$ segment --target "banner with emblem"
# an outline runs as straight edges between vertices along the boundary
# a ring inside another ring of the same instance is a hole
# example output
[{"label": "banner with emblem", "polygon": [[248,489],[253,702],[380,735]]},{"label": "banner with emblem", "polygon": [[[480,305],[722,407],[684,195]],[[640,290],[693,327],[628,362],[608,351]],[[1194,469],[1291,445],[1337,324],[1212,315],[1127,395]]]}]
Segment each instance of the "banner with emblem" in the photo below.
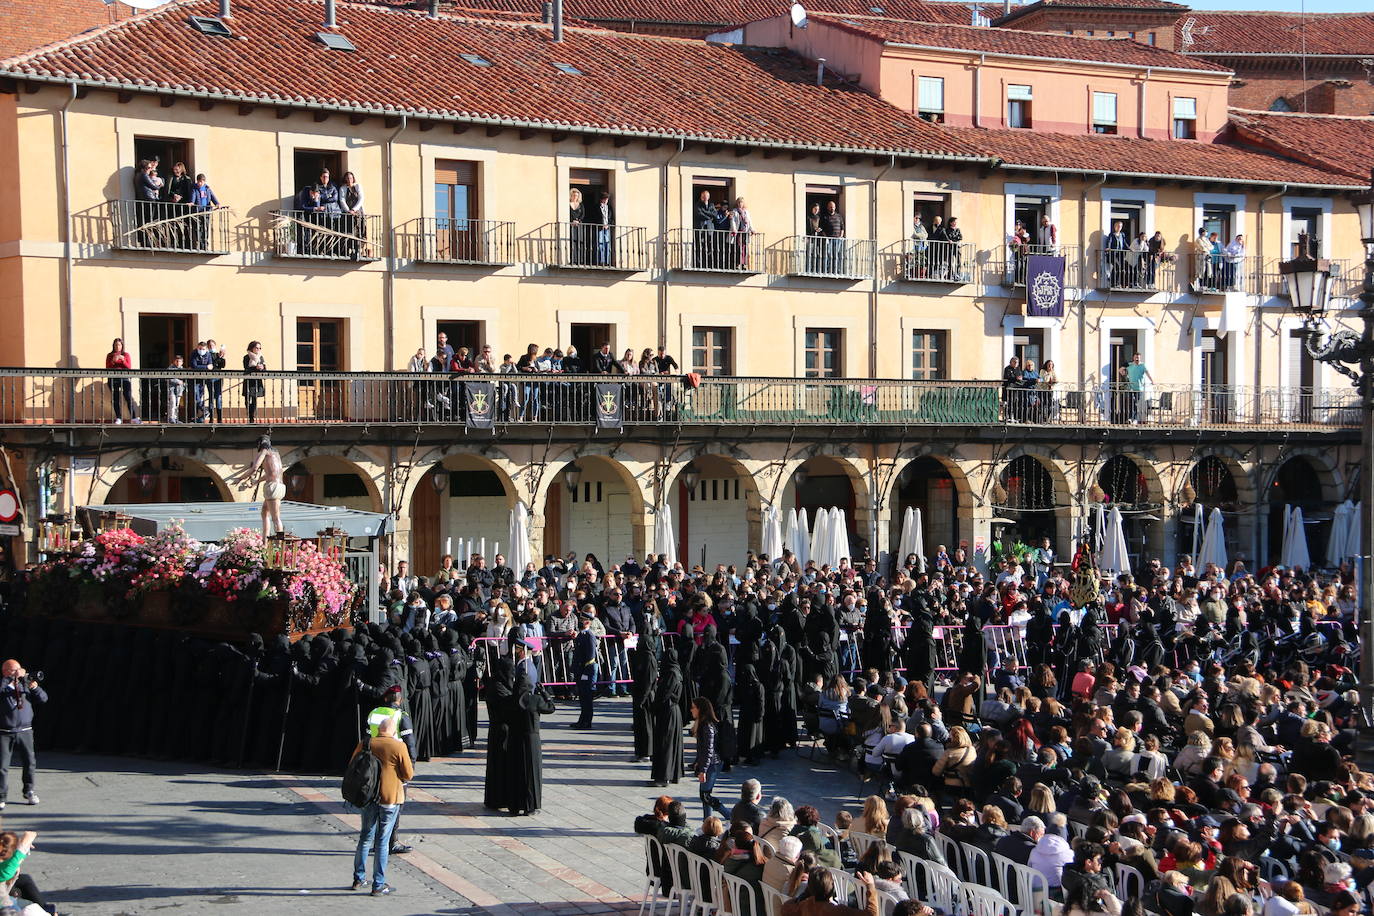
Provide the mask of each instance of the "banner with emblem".
[{"label": "banner with emblem", "polygon": [[595,387],[596,402],[595,406],[598,427],[620,429],[623,422],[623,385],[619,383],[597,383]]},{"label": "banner with emblem", "polygon": [[1064,283],[1066,260],[1064,256],[1030,255],[1027,262],[1026,277],[1027,315],[1039,317],[1064,317]]},{"label": "banner with emblem", "polygon": [[462,384],[465,391],[466,413],[465,424],[468,429],[492,429],[495,403],[493,383],[486,381],[467,381]]}]

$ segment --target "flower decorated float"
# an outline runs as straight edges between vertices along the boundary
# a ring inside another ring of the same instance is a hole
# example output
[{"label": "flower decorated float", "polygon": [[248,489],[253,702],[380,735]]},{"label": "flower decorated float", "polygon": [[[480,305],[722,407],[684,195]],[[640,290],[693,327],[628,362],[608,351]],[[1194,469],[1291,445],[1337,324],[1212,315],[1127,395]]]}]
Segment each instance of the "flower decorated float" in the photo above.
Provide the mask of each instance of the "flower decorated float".
[{"label": "flower decorated float", "polygon": [[252,520],[256,510],[251,504],[182,504],[183,516],[174,515],[177,505],[90,507],[78,512],[78,525],[59,519],[41,523],[38,548],[43,561],[29,574],[21,607],[26,615],[170,628],[207,636],[235,639],[250,634],[299,636],[365,622],[376,586],[376,539],[386,532],[387,516],[336,507],[286,503],[295,510],[296,532],[323,523],[312,536],[278,535],[267,537],[243,524],[220,529],[220,523]]}]

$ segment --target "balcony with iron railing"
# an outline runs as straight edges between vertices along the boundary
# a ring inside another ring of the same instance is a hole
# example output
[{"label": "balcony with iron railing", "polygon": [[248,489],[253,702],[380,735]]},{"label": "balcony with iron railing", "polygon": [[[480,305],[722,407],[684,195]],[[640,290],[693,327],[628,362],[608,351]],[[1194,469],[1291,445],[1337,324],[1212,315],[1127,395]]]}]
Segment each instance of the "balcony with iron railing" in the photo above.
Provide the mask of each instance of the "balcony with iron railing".
[{"label": "balcony with iron railing", "polygon": [[293,210],[277,210],[271,212],[274,235],[275,253],[278,257],[331,260],[374,261],[382,257],[383,226],[380,216]]},{"label": "balcony with iron railing", "polygon": [[1022,245],[1003,249],[1005,259],[1002,264],[1002,285],[1017,287],[1025,287],[1029,258],[1036,255],[1061,256],[1065,258],[1065,271],[1064,284],[1067,288],[1080,286],[1079,251],[1078,246],[1060,245]]},{"label": "balcony with iron railing", "polygon": [[527,260],[559,268],[612,271],[632,273],[647,270],[650,266],[646,230],[642,227],[561,222],[544,224],[527,239],[530,249]]},{"label": "balcony with iron railing", "polygon": [[1117,249],[1093,249],[1092,256],[1097,272],[1097,289],[1126,292],[1150,293],[1176,290],[1176,257],[1169,253],[1160,258],[1151,257],[1148,252]]},{"label": "balcony with iron railing", "polygon": [[1262,258],[1255,256],[1228,257],[1223,254],[1192,254],[1189,258],[1191,292],[1201,295],[1235,293],[1261,294],[1264,283]]},{"label": "balcony with iron railing", "polygon": [[666,241],[670,269],[682,271],[742,274],[756,274],[766,272],[765,258],[766,250],[764,235],[756,232],[739,232],[698,229],[678,229],[669,231]]},{"label": "balcony with iron railing", "polygon": [[973,244],[964,242],[936,241],[924,240],[901,243],[901,262],[899,276],[901,280],[918,283],[961,284],[972,282],[975,257]]},{"label": "balcony with iron railing", "polygon": [[229,253],[229,209],[220,207],[198,211],[188,203],[132,200],[109,201],[109,216],[113,231],[114,245],[117,249],[215,255]]},{"label": "balcony with iron railing", "polygon": [[470,395],[480,393],[496,423],[574,425],[595,424],[599,385],[617,385],[625,424],[754,426],[774,424],[818,427],[837,424],[940,427],[1009,424],[1063,428],[1133,427],[1323,432],[1335,428],[1357,429],[1360,418],[1356,394],[1345,389],[1156,386],[1140,393],[1112,387],[1005,389],[996,381],[703,377],[695,388],[676,375],[645,379],[615,375],[523,374],[516,376],[415,373],[317,373],[273,371],[254,374],[133,370],[0,369],[0,427],[106,426],[115,423],[109,379],[128,378],[146,430],[204,416],[199,402],[210,395],[210,381],[222,381],[223,427],[256,424],[304,426],[351,424],[453,425],[463,423]]},{"label": "balcony with iron railing", "polygon": [[777,249],[783,261],[781,273],[791,276],[851,280],[872,279],[876,244],[874,240],[812,236],[795,236],[784,239]]},{"label": "balcony with iron railing", "polygon": [[486,266],[508,266],[516,263],[514,223],[509,221],[470,219],[425,218],[409,221],[396,230],[397,253],[403,258],[426,263]]},{"label": "balcony with iron railing", "polygon": [[[1362,268],[1352,271],[1352,261],[1344,259],[1329,260],[1330,277],[1328,291],[1329,296],[1334,299],[1351,298],[1358,295],[1362,282]],[[1259,294],[1287,298],[1291,295],[1278,266],[1283,262],[1276,259],[1266,261],[1262,275]]]}]

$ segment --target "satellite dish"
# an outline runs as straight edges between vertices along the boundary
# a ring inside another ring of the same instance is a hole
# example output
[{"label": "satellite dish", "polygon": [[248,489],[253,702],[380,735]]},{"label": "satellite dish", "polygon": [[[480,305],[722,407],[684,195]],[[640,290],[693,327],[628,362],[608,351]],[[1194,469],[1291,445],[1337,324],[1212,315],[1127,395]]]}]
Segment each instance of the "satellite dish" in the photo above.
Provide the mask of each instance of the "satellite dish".
[{"label": "satellite dish", "polygon": [[791,5],[790,14],[792,24],[796,27],[804,29],[808,27],[808,20],[806,11],[800,3],[795,2]]}]

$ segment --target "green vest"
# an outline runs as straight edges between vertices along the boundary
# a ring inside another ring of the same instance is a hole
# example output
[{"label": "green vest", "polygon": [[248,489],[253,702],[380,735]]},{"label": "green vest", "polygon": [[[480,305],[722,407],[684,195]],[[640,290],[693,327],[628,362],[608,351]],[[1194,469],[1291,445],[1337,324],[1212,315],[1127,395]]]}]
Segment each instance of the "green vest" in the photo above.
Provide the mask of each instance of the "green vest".
[{"label": "green vest", "polygon": [[387,719],[395,719],[398,737],[401,724],[400,720],[403,713],[402,709],[388,706],[376,707],[369,713],[367,721],[370,736],[374,738],[378,736],[381,723]]}]

